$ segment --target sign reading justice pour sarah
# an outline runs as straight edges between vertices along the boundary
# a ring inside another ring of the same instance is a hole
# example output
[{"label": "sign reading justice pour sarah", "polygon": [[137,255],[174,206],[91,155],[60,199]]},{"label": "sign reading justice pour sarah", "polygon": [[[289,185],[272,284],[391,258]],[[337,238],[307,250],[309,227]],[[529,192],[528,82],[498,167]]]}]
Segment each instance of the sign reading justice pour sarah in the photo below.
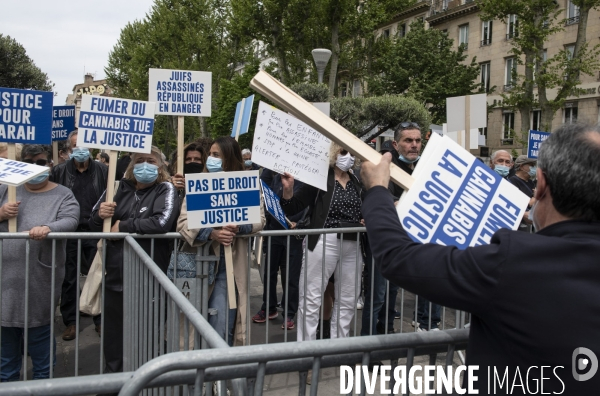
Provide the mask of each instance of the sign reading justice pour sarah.
[{"label": "sign reading justice pour sarah", "polygon": [[190,229],[259,223],[261,220],[260,207],[261,203],[259,171],[241,171],[236,172],[199,173],[186,175],[186,200],[188,215],[188,223]]}]

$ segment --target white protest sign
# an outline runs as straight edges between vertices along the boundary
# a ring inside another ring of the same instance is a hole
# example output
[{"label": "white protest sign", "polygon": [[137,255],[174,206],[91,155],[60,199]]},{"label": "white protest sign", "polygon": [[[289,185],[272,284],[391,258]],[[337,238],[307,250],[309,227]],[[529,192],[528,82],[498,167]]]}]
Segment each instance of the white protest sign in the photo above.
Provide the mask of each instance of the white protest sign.
[{"label": "white protest sign", "polygon": [[296,179],[325,191],[327,187],[327,178],[329,166],[329,152],[331,141],[322,134],[296,118],[263,102],[260,101],[254,135],[252,154],[252,161],[264,167],[280,173],[288,172]]},{"label": "white protest sign", "polygon": [[25,183],[36,176],[48,171],[50,171],[48,167],[7,159],[0,158],[0,183],[12,186],[17,186]]},{"label": "white protest sign", "polygon": [[151,102],[87,95],[82,95],[81,106],[79,117],[79,132],[77,136],[77,146],[88,148],[93,148],[132,152],[147,153],[151,151],[155,104]]},{"label": "white protest sign", "polygon": [[238,172],[227,172],[186,174],[186,199],[188,218],[188,228],[192,229],[259,223],[261,222],[260,207],[261,203],[259,171],[240,171]]},{"label": "white protest sign", "polygon": [[160,69],[149,69],[149,101],[156,102],[156,113],[163,115],[194,116],[211,117],[212,72],[180,70]]},{"label": "white protest sign", "polygon": [[500,228],[517,229],[529,201],[528,197],[449,138],[432,134],[423,156],[427,161],[419,161],[415,172],[418,176],[410,190],[405,192],[397,206],[397,210],[401,223],[413,240],[423,243],[431,243],[456,246],[461,249],[490,243],[492,235]]}]

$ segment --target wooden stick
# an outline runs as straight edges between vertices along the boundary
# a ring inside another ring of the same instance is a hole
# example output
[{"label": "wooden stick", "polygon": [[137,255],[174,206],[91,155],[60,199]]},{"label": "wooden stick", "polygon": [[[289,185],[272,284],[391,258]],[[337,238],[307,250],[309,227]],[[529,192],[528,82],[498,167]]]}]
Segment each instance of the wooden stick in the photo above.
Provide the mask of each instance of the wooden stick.
[{"label": "wooden stick", "polygon": [[53,141],[52,144],[52,150],[53,154],[52,158],[53,160],[53,164],[56,165],[58,164],[58,155],[59,157],[58,150],[58,141]]},{"label": "wooden stick", "polygon": [[466,94],[465,99],[465,141],[464,148],[470,153],[471,148],[470,131],[470,96]]},{"label": "wooden stick", "polygon": [[[375,164],[379,163],[382,156],[364,142],[323,113],[264,71],[259,71],[251,81],[250,86],[255,90],[271,100],[279,107],[288,112],[355,155],[362,160],[367,160]],[[411,176],[392,163],[390,167],[390,174],[392,181],[407,191],[412,185],[414,180]]]},{"label": "wooden stick", "polygon": [[245,99],[242,99],[241,103],[240,112],[238,116],[238,122],[236,126],[236,129],[235,140],[238,141],[240,133],[240,131],[243,119],[245,102]]},{"label": "wooden stick", "polygon": [[177,147],[177,173],[183,174],[184,164],[184,116],[178,116],[178,124]]},{"label": "wooden stick", "polygon": [[[108,178],[106,192],[106,203],[113,203],[116,169],[117,157],[118,152],[113,150],[108,150],[107,152],[109,156],[109,161]],[[103,225],[103,232],[110,232],[111,226],[112,218],[105,218]]]},{"label": "wooden stick", "polygon": [[225,262],[226,266],[227,284],[228,295],[229,305],[230,309],[235,309],[237,308],[235,292],[235,288],[234,273],[233,264],[232,249],[231,245],[227,245],[229,246],[224,246]]},{"label": "wooden stick", "polygon": [[[7,155],[9,160],[16,160],[16,147],[14,143],[8,143],[7,148]],[[16,187],[12,186],[8,186],[8,203],[13,203],[17,202],[16,195]],[[12,218],[8,219],[8,232],[17,232],[17,216]]]}]

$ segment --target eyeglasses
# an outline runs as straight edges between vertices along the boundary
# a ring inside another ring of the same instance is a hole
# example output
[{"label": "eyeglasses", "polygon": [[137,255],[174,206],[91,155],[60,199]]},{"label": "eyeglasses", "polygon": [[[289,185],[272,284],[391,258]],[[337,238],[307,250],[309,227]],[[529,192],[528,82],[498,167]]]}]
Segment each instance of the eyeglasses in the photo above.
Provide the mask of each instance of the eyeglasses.
[{"label": "eyeglasses", "polygon": [[415,128],[420,130],[421,129],[419,125],[417,123],[411,122],[402,122],[401,124],[400,122],[398,129],[410,129]]},{"label": "eyeglasses", "polygon": [[44,159],[39,159],[34,162],[32,159],[25,159],[21,162],[23,162],[31,164],[35,164],[41,166],[46,166],[48,163],[48,161]]}]

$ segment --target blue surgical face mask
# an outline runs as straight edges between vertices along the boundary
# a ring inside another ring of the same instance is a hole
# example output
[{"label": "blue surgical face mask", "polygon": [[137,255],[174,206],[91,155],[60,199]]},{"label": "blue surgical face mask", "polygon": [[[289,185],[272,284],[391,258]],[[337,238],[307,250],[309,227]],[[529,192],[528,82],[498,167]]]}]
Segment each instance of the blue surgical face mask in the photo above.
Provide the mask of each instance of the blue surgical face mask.
[{"label": "blue surgical face mask", "polygon": [[75,159],[77,162],[82,163],[86,161],[90,158],[90,153],[88,149],[86,148],[74,147],[70,156],[70,158]]},{"label": "blue surgical face mask", "polygon": [[50,170],[48,168],[48,170],[37,176],[36,176],[27,182],[29,184],[36,185],[41,183],[45,181],[49,176],[49,174]]},{"label": "blue surgical face mask", "polygon": [[417,158],[413,160],[410,160],[406,158],[401,154],[399,155],[399,159],[403,162],[410,164],[411,164],[419,160],[420,158],[420,156],[417,156]]},{"label": "blue surgical face mask", "polygon": [[502,165],[494,165],[494,171],[496,171],[500,176],[505,177],[508,175],[509,171],[509,167]]},{"label": "blue surgical face mask", "polygon": [[252,160],[245,160],[244,163],[246,167],[248,167],[252,166],[253,163]]},{"label": "blue surgical face mask", "polygon": [[206,166],[209,172],[218,172],[223,170],[222,167],[222,160],[219,158],[209,156],[206,162]]},{"label": "blue surgical face mask", "polygon": [[134,165],[133,172],[136,181],[143,184],[147,184],[152,183],[157,179],[158,175],[158,166],[144,162],[140,163]]},{"label": "blue surgical face mask", "polygon": [[536,175],[537,167],[535,166],[530,166],[530,168],[528,172],[530,178],[534,179]]}]

